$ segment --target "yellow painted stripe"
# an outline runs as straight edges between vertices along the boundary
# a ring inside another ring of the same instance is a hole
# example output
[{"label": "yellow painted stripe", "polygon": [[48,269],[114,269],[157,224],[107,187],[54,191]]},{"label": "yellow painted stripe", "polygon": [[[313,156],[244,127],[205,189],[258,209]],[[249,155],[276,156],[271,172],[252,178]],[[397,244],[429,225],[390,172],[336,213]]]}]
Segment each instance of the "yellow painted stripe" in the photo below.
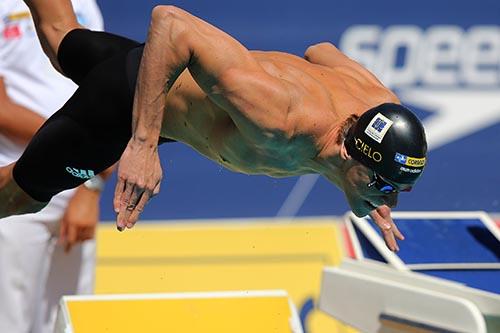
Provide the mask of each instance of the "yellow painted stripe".
[{"label": "yellow painted stripe", "polygon": [[[122,293],[166,293],[192,291],[220,291],[285,289],[299,310],[309,300],[318,301],[322,269],[326,266],[334,266],[339,264],[343,255],[342,234],[337,226],[339,219],[325,218],[300,218],[291,223],[274,219],[228,220],[156,223],[139,222],[134,229],[119,233],[113,224],[101,224],[98,229],[98,262],[96,270],[96,294]],[[338,333],[355,332],[313,308],[306,318],[310,333]]]},{"label": "yellow painted stripe", "polygon": [[116,258],[173,257],[212,257],[230,254],[232,256],[249,255],[253,256],[275,254],[289,255],[302,254],[315,254],[320,253],[326,256],[326,260],[331,263],[337,263],[341,260],[337,244],[340,238],[334,223],[321,223],[305,220],[294,223],[278,223],[272,220],[268,223],[243,223],[239,222],[210,224],[148,224],[139,222],[134,229],[119,233],[113,225],[100,225],[98,232],[99,247],[98,252],[99,258]]},{"label": "yellow painted stripe", "polygon": [[73,328],[75,333],[118,333],[157,332],[180,333],[194,332],[241,333],[263,333],[267,332],[280,333],[291,333],[289,321],[291,314],[287,297],[271,297],[229,298],[173,299],[125,300],[93,301],[68,301],[67,305]]}]

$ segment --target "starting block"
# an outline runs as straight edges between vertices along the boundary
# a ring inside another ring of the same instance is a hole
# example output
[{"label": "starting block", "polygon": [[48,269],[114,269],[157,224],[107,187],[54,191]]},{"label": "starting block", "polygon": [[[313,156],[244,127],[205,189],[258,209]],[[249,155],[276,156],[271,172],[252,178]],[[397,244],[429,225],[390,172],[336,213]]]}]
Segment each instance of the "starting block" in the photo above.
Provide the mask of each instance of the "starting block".
[{"label": "starting block", "polygon": [[338,267],[324,268],[320,302],[319,306],[322,311],[367,333],[416,333],[445,332],[449,333],[468,332],[480,333],[499,332],[500,326],[500,295],[468,287],[462,284],[410,271],[401,271],[384,264],[369,260],[355,261],[347,259]]},{"label": "starting block", "polygon": [[276,290],[270,291],[201,292],[193,293],[150,294],[79,296],[66,296],[61,299],[56,325],[55,333],[94,333],[179,332],[253,333],[257,332],[290,333],[303,333],[299,319],[293,304],[285,291]]},{"label": "starting block", "polygon": [[397,254],[388,250],[375,223],[368,218],[358,218],[352,214],[346,215],[346,226],[351,238],[355,261],[347,259],[338,267],[324,268],[319,308],[324,312],[364,332],[373,333],[392,333],[467,332],[481,333],[500,332],[500,230],[485,212],[398,212],[393,214],[393,219],[407,239],[399,244],[401,249]]}]

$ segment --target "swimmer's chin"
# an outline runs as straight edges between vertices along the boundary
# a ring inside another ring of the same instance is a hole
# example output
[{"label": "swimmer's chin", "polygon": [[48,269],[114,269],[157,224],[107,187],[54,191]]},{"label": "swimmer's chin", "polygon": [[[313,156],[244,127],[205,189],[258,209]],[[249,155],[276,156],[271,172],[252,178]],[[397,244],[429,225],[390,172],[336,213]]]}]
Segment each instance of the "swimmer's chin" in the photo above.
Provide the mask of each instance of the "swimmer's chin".
[{"label": "swimmer's chin", "polygon": [[353,210],[351,211],[355,214],[354,215],[360,218],[367,216],[369,214],[364,210]]},{"label": "swimmer's chin", "polygon": [[372,211],[378,208],[370,202],[365,200],[364,205],[365,206],[357,209],[352,209],[353,214],[360,218],[367,216]]}]

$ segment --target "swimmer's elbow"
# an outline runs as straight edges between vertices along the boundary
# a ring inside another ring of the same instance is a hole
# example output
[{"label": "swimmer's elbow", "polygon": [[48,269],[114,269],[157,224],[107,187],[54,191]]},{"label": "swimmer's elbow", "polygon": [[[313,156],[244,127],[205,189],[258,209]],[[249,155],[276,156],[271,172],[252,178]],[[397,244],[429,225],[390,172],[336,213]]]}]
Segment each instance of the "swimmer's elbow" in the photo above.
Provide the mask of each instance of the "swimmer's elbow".
[{"label": "swimmer's elbow", "polygon": [[338,49],[330,42],[322,42],[309,46],[308,49],[307,48],[306,53],[309,51],[327,49]]},{"label": "swimmer's elbow", "polygon": [[169,5],[159,5],[154,7],[151,16],[150,30],[148,39],[151,41],[152,39],[156,38],[158,42],[157,44],[161,44],[160,50],[169,50],[182,59],[182,62],[188,62],[187,59],[191,58],[194,42],[193,30],[190,26],[190,21],[189,14],[183,10],[177,7]]},{"label": "swimmer's elbow", "polygon": [[177,39],[184,37],[188,29],[188,25],[187,12],[186,12],[179,8],[171,5],[158,5],[153,8],[151,16],[151,31],[157,31],[174,43],[179,41]]},{"label": "swimmer's elbow", "polygon": [[306,60],[311,61],[320,53],[327,52],[331,52],[332,50],[337,51],[339,50],[331,43],[329,42],[320,42],[322,43],[315,44],[308,47],[305,52],[304,57]]},{"label": "swimmer's elbow", "polygon": [[179,8],[175,6],[171,5],[156,5],[152,10],[151,17],[153,22],[161,22],[167,19],[177,18],[181,14],[182,10]]}]

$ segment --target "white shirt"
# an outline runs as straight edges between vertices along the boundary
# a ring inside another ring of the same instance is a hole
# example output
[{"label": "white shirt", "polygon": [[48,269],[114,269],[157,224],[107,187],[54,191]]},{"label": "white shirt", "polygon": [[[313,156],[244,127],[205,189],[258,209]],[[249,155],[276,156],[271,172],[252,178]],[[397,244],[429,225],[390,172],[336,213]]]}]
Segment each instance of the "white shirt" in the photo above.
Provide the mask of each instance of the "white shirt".
[{"label": "white shirt", "polygon": [[[23,106],[47,118],[55,112],[67,101],[77,88],[73,82],[64,77],[53,68],[41,47],[27,6],[20,0],[0,0],[0,75],[4,80],[9,98],[15,103]],[[103,30],[103,19],[95,0],[72,0],[73,7],[80,23],[93,30]],[[24,150],[24,146],[14,142],[0,133],[0,165],[6,165],[18,159]]]}]

